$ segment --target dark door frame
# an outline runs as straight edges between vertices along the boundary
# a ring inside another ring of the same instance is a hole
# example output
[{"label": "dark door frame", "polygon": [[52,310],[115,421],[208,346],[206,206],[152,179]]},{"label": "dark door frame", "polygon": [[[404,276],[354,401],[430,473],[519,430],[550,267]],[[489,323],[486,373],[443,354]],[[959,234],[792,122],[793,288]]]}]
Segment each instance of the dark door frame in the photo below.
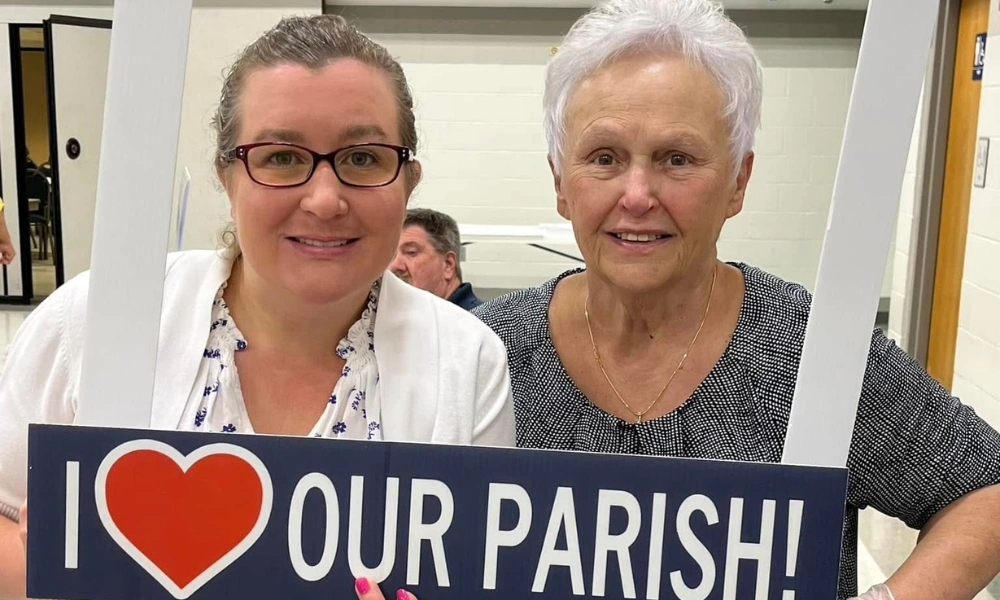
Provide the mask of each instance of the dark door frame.
[{"label": "dark door frame", "polygon": [[108,20],[57,15],[52,15],[43,22],[47,67],[50,150],[50,164],[52,169],[53,235],[53,254],[57,288],[65,283],[61,209],[61,201],[59,171],[59,157],[62,150],[59,146],[59,139],[57,113],[55,101],[55,68],[53,54],[52,25],[63,25],[109,29],[112,27],[112,22]]},{"label": "dark door frame", "polygon": [[15,171],[12,175],[16,183],[17,198],[7,200],[15,202],[18,209],[18,231],[20,239],[20,247],[18,253],[22,282],[22,295],[9,295],[8,269],[14,265],[2,267],[2,289],[4,296],[0,299],[0,303],[9,304],[29,304],[34,296],[31,251],[30,224],[28,216],[28,201],[25,183],[26,158],[21,151],[26,145],[26,133],[24,123],[24,94],[21,49],[21,29],[40,29],[40,24],[20,23],[10,23],[8,27],[10,47],[12,103]]}]

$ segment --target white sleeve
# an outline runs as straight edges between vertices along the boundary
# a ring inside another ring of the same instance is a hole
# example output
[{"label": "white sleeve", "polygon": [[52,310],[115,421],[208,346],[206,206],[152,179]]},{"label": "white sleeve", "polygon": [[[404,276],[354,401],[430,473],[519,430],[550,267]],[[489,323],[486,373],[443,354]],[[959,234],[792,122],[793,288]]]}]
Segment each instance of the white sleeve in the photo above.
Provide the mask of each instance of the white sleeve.
[{"label": "white sleeve", "polygon": [[476,386],[476,420],[472,440],[473,445],[507,447],[515,445],[515,423],[509,371],[505,346],[490,329],[480,348]]},{"label": "white sleeve", "polygon": [[26,497],[27,475],[27,447],[28,427],[29,423],[72,424],[75,413],[75,382],[71,374],[70,362],[73,358],[67,348],[72,345],[66,332],[67,313],[80,286],[68,284],[47,299],[29,315],[19,328],[6,351],[6,359],[0,367],[0,470],[0,515],[16,521],[18,509]]}]

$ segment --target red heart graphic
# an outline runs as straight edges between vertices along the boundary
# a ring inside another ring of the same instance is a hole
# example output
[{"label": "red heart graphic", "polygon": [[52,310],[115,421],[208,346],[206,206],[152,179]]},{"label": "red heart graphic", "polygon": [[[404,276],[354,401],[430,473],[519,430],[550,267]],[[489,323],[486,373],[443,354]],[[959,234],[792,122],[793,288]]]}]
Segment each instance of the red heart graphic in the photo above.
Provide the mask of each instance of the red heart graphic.
[{"label": "red heart graphic", "polygon": [[[186,597],[237,558],[259,537],[270,511],[271,497],[270,481],[261,463],[243,449],[225,444],[207,446],[184,458],[171,448],[149,440],[128,443],[104,462],[109,464],[103,482],[104,499],[108,521],[105,525],[119,544],[178,598]],[[173,586],[161,580],[162,574]]]}]

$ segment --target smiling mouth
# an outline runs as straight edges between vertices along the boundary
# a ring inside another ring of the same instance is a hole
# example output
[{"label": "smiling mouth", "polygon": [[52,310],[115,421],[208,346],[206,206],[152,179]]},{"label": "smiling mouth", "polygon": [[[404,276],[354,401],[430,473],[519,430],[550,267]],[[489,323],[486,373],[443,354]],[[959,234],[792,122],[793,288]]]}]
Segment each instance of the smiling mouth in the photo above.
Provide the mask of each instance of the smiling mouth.
[{"label": "smiling mouth", "polygon": [[621,233],[611,233],[612,236],[622,241],[637,242],[650,242],[673,237],[667,234],[643,234]]},{"label": "smiling mouth", "polygon": [[356,242],[358,239],[348,239],[332,241],[322,241],[305,238],[291,237],[289,239],[295,242],[314,247],[329,248],[343,246]]}]

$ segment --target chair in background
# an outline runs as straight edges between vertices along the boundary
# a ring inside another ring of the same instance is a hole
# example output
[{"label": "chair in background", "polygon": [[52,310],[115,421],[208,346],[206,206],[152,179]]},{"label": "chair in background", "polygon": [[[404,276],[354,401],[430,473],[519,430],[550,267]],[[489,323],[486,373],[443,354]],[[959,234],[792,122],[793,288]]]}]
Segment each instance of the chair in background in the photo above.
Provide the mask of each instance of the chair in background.
[{"label": "chair in background", "polygon": [[32,238],[34,242],[37,238],[37,245],[39,249],[39,259],[48,260],[51,241],[51,192],[48,178],[38,169],[28,169],[25,179],[25,185],[29,203],[33,200],[38,200],[38,207],[34,210],[29,210],[29,224],[32,230]]}]

